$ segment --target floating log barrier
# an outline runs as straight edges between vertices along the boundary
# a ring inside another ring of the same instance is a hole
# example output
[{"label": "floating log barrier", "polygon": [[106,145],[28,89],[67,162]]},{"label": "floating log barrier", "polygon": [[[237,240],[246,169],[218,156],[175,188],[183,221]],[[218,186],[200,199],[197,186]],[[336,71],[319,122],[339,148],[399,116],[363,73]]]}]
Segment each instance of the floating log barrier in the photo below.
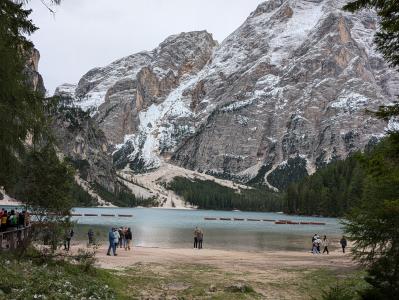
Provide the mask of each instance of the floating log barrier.
[{"label": "floating log barrier", "polygon": [[205,220],[217,220],[217,218],[211,217],[204,217]]},{"label": "floating log barrier", "polygon": [[263,219],[264,222],[274,222],[277,220],[269,219]]},{"label": "floating log barrier", "polygon": [[247,221],[260,221],[260,219],[249,219],[251,218],[247,219]]},{"label": "floating log barrier", "polygon": [[115,215],[113,214],[101,214],[102,217],[115,217]]},{"label": "floating log barrier", "polygon": [[300,223],[298,222],[288,221],[287,224],[294,225],[296,225]]},{"label": "floating log barrier", "polygon": [[129,214],[118,214],[118,217],[133,217],[133,215]]},{"label": "floating log barrier", "polygon": [[287,222],[281,221],[276,221],[275,224],[287,224]]},{"label": "floating log barrier", "polygon": [[84,214],[84,216],[98,216],[98,214]]},{"label": "floating log barrier", "polygon": [[310,225],[310,222],[300,222],[301,225]]},{"label": "floating log barrier", "polygon": [[326,223],[320,222],[310,222],[310,225],[326,225]]},{"label": "floating log barrier", "polygon": [[231,221],[231,218],[220,218],[220,220],[227,221]]},{"label": "floating log barrier", "polygon": [[234,218],[234,221],[244,221],[244,219],[242,218]]},{"label": "floating log barrier", "polygon": [[82,214],[71,214],[71,216],[82,216]]}]

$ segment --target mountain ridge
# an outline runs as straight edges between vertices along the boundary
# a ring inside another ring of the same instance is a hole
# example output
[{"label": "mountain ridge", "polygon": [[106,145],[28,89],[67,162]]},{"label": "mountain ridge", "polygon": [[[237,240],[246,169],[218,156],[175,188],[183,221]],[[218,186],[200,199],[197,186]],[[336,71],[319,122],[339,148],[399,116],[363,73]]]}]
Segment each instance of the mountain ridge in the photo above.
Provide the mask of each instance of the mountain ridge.
[{"label": "mountain ridge", "polygon": [[344,158],[354,151],[361,150],[380,139],[387,129],[384,123],[365,113],[366,109],[374,109],[393,102],[395,89],[399,86],[399,76],[385,64],[381,56],[373,49],[373,37],[376,27],[376,14],[367,10],[353,15],[340,10],[345,1],[320,0],[273,0],[261,3],[239,28],[219,44],[205,31],[183,33],[169,37],[154,50],[131,55],[102,68],[95,68],[82,77],[77,87],[61,86],[56,90],[68,93],[75,99],[75,103],[85,109],[94,104],[93,117],[114,147],[114,162],[118,168],[135,173],[148,172],[169,163],[203,173],[245,182],[258,178],[271,188],[285,189],[291,178],[296,178],[313,172],[330,161]]}]

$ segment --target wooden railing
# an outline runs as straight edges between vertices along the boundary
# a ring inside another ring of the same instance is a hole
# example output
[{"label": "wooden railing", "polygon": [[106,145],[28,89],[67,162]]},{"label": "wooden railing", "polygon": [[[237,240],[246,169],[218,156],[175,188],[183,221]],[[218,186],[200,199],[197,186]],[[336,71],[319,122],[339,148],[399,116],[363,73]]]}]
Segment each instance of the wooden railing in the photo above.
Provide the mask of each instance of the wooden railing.
[{"label": "wooden railing", "polygon": [[0,232],[0,251],[3,250],[13,250],[15,249],[23,246],[30,236],[31,232],[31,228],[32,227],[28,226],[27,227],[17,228],[3,232]]}]

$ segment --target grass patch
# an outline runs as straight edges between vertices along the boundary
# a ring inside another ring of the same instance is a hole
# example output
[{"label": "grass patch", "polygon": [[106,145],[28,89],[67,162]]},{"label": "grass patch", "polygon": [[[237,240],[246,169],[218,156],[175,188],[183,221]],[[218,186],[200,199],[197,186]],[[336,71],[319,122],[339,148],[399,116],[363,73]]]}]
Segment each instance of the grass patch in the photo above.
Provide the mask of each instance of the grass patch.
[{"label": "grass patch", "polygon": [[352,297],[349,299],[360,299],[358,293],[360,291],[365,289],[368,285],[364,279],[365,272],[359,270],[352,272],[342,272],[342,270],[314,269],[316,270],[308,270],[304,271],[299,284],[298,289],[300,293],[309,295],[310,299],[323,299],[327,294],[342,293],[339,295],[348,295],[345,297]]},{"label": "grass patch", "polygon": [[114,291],[105,280],[104,281],[98,276],[101,270],[93,270],[90,272],[84,272],[81,266],[61,261],[46,260],[45,262],[40,260],[25,258],[17,259],[14,255],[0,253],[0,263],[3,267],[0,283],[0,299],[14,299],[18,300],[37,299],[105,299],[119,299]]}]

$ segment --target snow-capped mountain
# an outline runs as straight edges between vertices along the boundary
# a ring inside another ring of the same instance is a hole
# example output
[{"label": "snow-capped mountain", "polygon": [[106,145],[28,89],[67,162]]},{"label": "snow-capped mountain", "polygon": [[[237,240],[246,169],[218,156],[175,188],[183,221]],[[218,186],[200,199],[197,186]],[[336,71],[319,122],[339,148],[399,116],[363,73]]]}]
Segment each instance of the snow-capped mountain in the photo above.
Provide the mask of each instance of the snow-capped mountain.
[{"label": "snow-capped mountain", "polygon": [[84,109],[93,108],[93,116],[111,143],[115,146],[114,161],[118,168],[139,172],[157,168],[167,161],[182,167],[210,174],[247,181],[252,180],[262,181],[273,187],[282,188],[291,180],[311,172],[331,160],[344,158],[350,153],[377,141],[385,132],[386,124],[365,112],[393,102],[399,83],[399,74],[387,67],[382,58],[374,49],[373,38],[377,24],[376,15],[370,11],[351,14],[342,11],[344,0],[270,0],[261,4],[242,25],[219,45],[207,31],[193,32],[171,36],[152,51],[135,54],[119,60],[103,68],[96,68],[85,74],[76,86],[63,84],[56,92],[67,94]]}]

